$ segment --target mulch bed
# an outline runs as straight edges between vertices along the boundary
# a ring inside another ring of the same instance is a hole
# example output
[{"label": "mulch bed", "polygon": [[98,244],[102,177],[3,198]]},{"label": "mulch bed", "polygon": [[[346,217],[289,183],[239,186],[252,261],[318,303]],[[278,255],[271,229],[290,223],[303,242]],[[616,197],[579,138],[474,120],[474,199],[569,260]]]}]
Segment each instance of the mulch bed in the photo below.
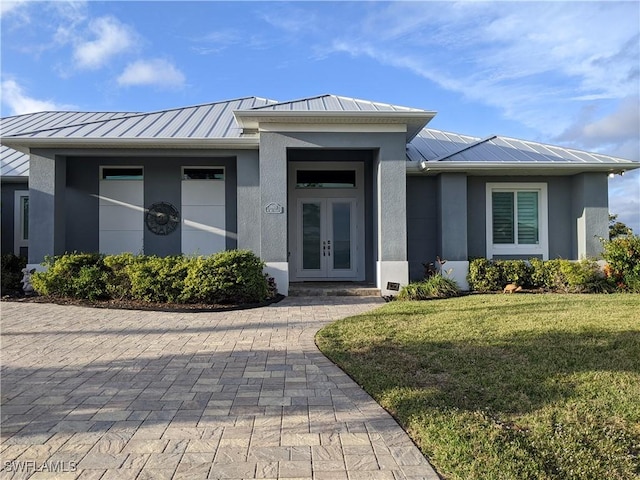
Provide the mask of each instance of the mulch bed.
[{"label": "mulch bed", "polygon": [[2,301],[26,303],[35,303],[65,305],[82,306],[82,307],[148,311],[193,313],[204,312],[229,311],[263,307],[279,302],[285,297],[279,294],[273,298],[263,302],[247,304],[185,304],[148,302],[133,300],[117,300],[113,299],[109,300],[95,300],[93,301],[60,297],[42,296],[24,296],[6,295],[2,297]]}]

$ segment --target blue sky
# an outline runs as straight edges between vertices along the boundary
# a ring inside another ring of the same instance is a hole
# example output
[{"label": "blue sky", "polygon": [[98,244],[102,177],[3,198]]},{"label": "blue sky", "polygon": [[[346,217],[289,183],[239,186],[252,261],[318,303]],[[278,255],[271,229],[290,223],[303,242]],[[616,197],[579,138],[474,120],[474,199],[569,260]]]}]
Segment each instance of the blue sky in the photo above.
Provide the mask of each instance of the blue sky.
[{"label": "blue sky", "polygon": [[[65,2],[1,1],[1,116],[46,110],[149,111],[254,95],[281,101],[329,93],[438,111],[430,127],[478,136],[495,134],[546,142],[640,160],[640,2],[211,2]],[[610,210],[640,234],[640,171],[610,180]]]}]

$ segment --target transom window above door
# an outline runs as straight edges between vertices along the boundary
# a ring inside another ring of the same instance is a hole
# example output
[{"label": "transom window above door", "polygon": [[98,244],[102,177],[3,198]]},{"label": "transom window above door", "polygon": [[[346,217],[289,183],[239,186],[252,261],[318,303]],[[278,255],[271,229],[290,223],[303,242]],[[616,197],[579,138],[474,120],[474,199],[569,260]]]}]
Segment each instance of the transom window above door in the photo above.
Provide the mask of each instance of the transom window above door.
[{"label": "transom window above door", "polygon": [[356,170],[296,170],[296,188],[356,188]]}]

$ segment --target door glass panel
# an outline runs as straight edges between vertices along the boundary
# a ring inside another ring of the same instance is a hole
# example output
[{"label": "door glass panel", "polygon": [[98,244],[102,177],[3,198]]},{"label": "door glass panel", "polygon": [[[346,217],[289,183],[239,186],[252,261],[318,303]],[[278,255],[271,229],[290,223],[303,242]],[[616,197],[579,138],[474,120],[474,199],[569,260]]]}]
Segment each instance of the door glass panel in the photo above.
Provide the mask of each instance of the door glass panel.
[{"label": "door glass panel", "polygon": [[25,196],[21,197],[22,207],[21,205],[22,215],[22,240],[29,240],[29,197]]},{"label": "door glass panel", "polygon": [[303,269],[307,270],[311,269],[315,270],[319,270],[321,265],[321,230],[320,226],[321,216],[321,208],[320,203],[303,203],[302,208],[302,219]]},{"label": "door glass panel", "polygon": [[332,248],[333,264],[334,269],[351,269],[351,203],[332,203],[332,220],[333,242]]}]

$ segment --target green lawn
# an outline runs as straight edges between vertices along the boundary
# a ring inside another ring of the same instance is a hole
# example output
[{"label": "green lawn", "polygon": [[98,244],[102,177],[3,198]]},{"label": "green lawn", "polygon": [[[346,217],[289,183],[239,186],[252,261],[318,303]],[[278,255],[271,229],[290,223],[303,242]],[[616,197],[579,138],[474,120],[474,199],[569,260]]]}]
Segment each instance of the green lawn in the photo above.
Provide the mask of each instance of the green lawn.
[{"label": "green lawn", "polygon": [[399,421],[444,479],[640,479],[640,295],[624,294],[615,295],[501,294],[497,295],[473,295],[455,299],[419,302],[392,302],[372,312],[333,323],[319,332],[316,340],[321,350],[355,379]]}]

